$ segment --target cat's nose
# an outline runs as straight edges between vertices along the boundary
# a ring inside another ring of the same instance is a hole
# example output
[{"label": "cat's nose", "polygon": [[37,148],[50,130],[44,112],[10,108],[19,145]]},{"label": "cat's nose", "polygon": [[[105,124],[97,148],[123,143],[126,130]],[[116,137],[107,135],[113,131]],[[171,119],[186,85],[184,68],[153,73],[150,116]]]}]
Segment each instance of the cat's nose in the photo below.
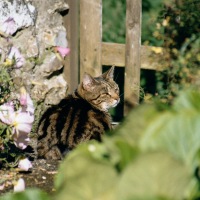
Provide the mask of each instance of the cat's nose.
[{"label": "cat's nose", "polygon": [[112,98],[118,101],[119,99],[119,95],[115,93],[113,93]]}]

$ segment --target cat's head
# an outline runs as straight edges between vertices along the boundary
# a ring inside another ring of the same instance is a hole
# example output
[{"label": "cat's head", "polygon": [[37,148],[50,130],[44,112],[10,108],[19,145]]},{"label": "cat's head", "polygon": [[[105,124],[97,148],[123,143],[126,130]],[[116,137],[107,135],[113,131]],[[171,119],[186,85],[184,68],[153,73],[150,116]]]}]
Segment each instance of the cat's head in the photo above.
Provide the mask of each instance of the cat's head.
[{"label": "cat's head", "polygon": [[115,81],[113,80],[114,72],[114,67],[111,67],[111,69],[101,75],[97,77],[93,77],[89,74],[85,73],[81,84],[79,85],[78,92],[81,97],[85,99],[93,106],[98,109],[103,111],[107,111],[109,108],[114,107],[118,104],[120,100],[119,93],[119,88]]}]

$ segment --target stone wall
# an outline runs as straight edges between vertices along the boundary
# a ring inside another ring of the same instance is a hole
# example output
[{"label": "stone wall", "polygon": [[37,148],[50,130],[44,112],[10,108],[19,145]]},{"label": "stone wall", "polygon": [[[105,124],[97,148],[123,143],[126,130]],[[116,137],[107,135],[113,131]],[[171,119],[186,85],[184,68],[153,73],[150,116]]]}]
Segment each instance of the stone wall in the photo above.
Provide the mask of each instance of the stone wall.
[{"label": "stone wall", "polygon": [[[15,47],[19,50],[23,57],[21,61],[21,66],[14,68],[11,72],[16,90],[23,85],[28,91],[35,103],[36,107],[36,115],[40,115],[40,111],[47,105],[56,104],[66,95],[67,89],[67,83],[63,75],[63,61],[61,56],[55,50],[56,46],[67,47],[68,43],[66,38],[67,32],[63,24],[63,16],[68,13],[68,6],[65,2],[65,0],[50,0],[46,1],[40,0],[0,0],[0,34],[2,34],[0,38],[0,47],[1,59],[5,59],[2,54],[8,54],[13,45]],[[11,22],[12,26],[7,26]],[[40,105],[44,105],[44,107],[39,107]]]}]

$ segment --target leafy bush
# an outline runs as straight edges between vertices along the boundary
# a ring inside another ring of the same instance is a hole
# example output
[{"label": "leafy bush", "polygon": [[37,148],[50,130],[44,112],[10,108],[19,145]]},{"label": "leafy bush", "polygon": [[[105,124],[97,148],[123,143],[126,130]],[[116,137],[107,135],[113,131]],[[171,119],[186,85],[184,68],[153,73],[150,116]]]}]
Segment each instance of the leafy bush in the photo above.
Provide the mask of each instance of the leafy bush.
[{"label": "leafy bush", "polygon": [[[200,148],[200,125],[199,121],[200,117],[200,93],[193,91],[185,91],[175,101],[172,107],[167,108],[162,104],[140,105],[137,109],[132,111],[122,125],[112,132],[103,138],[103,142],[99,143],[92,141],[86,144],[81,145],[69,154],[61,164],[55,183],[56,192],[53,199],[59,200],[70,199],[76,200],[93,199],[123,200],[124,199],[160,199],[171,200],[192,199],[194,200],[200,198],[199,164],[200,160],[199,154]],[[26,199],[29,192],[21,193],[21,200]],[[7,200],[15,199],[17,194],[12,195],[8,195]],[[50,197],[42,197],[38,196],[37,200],[44,199],[50,199]],[[41,190],[36,193],[42,194]]]},{"label": "leafy bush", "polygon": [[0,197],[0,199],[5,200],[48,200],[50,199],[46,193],[37,189],[31,189],[27,190],[23,192],[16,192],[18,193],[4,195],[3,197]]},{"label": "leafy bush", "polygon": [[14,86],[13,78],[10,73],[13,72],[17,69],[23,67],[25,64],[25,59],[18,48],[14,46],[12,42],[12,38],[14,22],[13,18],[9,18],[1,24],[0,43],[0,152],[1,150],[0,159],[0,167],[12,167],[17,165],[19,161],[24,155],[23,150],[27,147],[29,139],[28,135],[31,131],[32,125],[34,118],[34,108],[33,103],[31,99],[24,86],[17,90]]},{"label": "leafy bush", "polygon": [[200,12],[200,2],[195,0],[178,0],[180,1],[167,2],[164,4],[164,8],[161,12],[157,24],[157,28],[154,32],[154,37],[159,41],[163,41],[163,46],[168,54],[168,58],[166,58],[166,62],[170,63],[168,69],[161,73],[157,73],[157,89],[158,97],[171,101],[177,95],[179,90],[185,88],[189,88],[191,85],[199,87],[199,76],[200,54],[200,26],[199,22]]},{"label": "leafy bush", "polygon": [[185,92],[178,98],[170,109],[166,109],[159,105],[144,105],[133,111],[130,114],[121,126],[109,136],[105,137],[103,144],[95,143],[91,143],[79,146],[76,150],[71,153],[62,164],[56,180],[57,195],[57,199],[61,200],[66,198],[73,199],[148,199],[194,199],[199,197],[199,183],[198,178],[199,157],[200,143],[199,139],[200,135],[200,108],[199,104],[200,98],[200,94],[192,91]]},{"label": "leafy bush", "polygon": [[123,124],[109,136],[105,136],[103,144],[95,143],[91,143],[81,146],[71,153],[62,164],[56,182],[56,186],[58,194],[58,199],[70,198],[73,199],[141,199],[194,199],[199,195],[198,187],[199,183],[195,173],[199,166],[199,158],[200,142],[198,138],[200,137],[200,108],[199,104],[200,98],[200,93],[189,91],[184,93],[178,98],[170,109],[163,108],[162,105],[145,105],[141,106],[136,110],[132,111]]}]

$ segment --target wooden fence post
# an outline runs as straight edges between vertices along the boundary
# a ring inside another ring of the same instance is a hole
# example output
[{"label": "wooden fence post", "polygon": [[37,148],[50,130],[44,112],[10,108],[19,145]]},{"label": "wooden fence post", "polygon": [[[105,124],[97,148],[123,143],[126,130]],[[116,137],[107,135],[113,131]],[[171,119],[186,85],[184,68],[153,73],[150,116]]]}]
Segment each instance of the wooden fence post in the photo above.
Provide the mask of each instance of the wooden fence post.
[{"label": "wooden fence post", "polygon": [[70,49],[70,54],[66,57],[65,61],[64,74],[69,86],[68,92],[70,93],[77,87],[79,79],[79,51],[78,47],[79,39],[79,9],[78,4],[79,6],[79,0],[67,0],[67,2],[69,6],[69,13],[64,18],[64,24],[67,30],[67,33],[68,45]]},{"label": "wooden fence post", "polygon": [[124,98],[125,102],[124,107],[124,113],[126,116],[127,112],[131,109],[129,108],[136,105],[139,103],[140,79],[140,67],[141,63],[140,59],[141,55],[140,56],[141,40],[141,0],[126,0],[126,42],[125,69],[125,79]]},{"label": "wooden fence post", "polygon": [[80,0],[80,77],[82,77],[84,72],[86,72],[94,76],[96,76],[100,75],[102,71],[101,60],[101,52],[102,30],[102,0]]}]

